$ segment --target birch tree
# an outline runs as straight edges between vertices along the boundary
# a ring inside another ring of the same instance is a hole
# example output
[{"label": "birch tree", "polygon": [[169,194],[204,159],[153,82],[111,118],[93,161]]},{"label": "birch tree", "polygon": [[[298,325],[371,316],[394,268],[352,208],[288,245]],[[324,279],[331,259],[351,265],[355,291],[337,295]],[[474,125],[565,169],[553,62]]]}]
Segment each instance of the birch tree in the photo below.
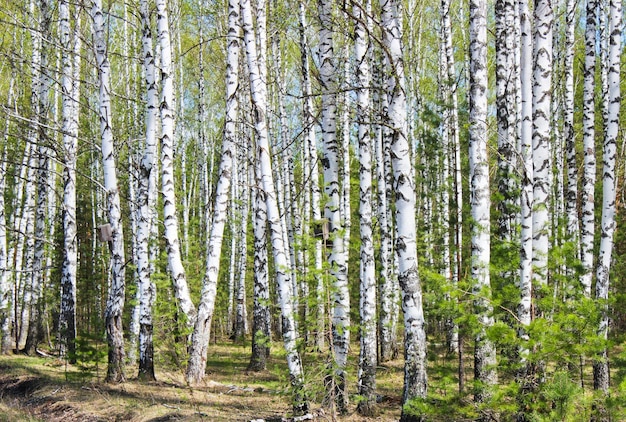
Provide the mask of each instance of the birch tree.
[{"label": "birch tree", "polygon": [[553,14],[551,0],[538,0],[534,5],[533,59],[532,120],[533,125],[532,134],[533,164],[533,252],[532,256],[533,268],[533,278],[538,287],[547,285],[548,277],[548,260],[550,225],[550,216],[549,212],[551,183],[551,156],[550,152],[551,136],[552,52],[552,36]]},{"label": "birch tree", "polygon": [[186,382],[192,385],[198,384],[205,375],[207,350],[210,336],[210,329],[215,303],[224,230],[226,224],[234,160],[236,152],[235,145],[235,132],[239,106],[238,99],[239,73],[239,55],[240,49],[239,0],[229,0],[228,5],[227,62],[226,73],[226,109],[222,148],[221,160],[211,223],[207,228],[210,232],[207,238],[205,271],[197,313],[197,317],[191,339],[191,343],[189,351],[189,360],[186,373]]},{"label": "birch tree", "polygon": [[69,357],[70,361],[74,360],[76,332],[76,295],[78,262],[76,184],[76,176],[78,137],[78,91],[79,83],[76,77],[80,69],[80,62],[75,58],[80,57],[79,50],[81,45],[78,33],[80,20],[76,19],[74,32],[72,37],[70,21],[71,14],[69,3],[65,0],[61,0],[59,4],[59,28],[61,51],[61,65],[62,125],[64,158],[63,175],[63,228],[64,250],[61,279],[61,300],[59,318],[59,351],[61,357]]},{"label": "birch tree", "polygon": [[[422,295],[418,269],[416,237],[415,205],[416,201],[414,182],[412,177],[411,150],[407,135],[407,109],[405,88],[404,65],[402,57],[402,23],[399,3],[394,0],[381,0],[381,19],[382,41],[388,55],[389,71],[386,89],[389,107],[386,122],[392,130],[390,142],[395,192],[395,212],[397,236],[395,244],[398,261],[398,281],[401,288],[405,328],[405,358],[403,404],[414,398],[425,398],[427,392],[426,347],[425,323],[422,302]],[[409,420],[409,416],[404,412],[400,420]]]},{"label": "birch tree", "polygon": [[359,385],[359,394],[362,398],[357,408],[360,414],[367,416],[375,414],[376,368],[377,362],[376,321],[376,278],[372,223],[372,143],[370,127],[370,97],[369,88],[371,81],[370,61],[371,53],[368,34],[371,30],[370,18],[371,14],[371,3],[367,0],[363,5],[356,4],[352,7],[355,18],[355,54],[357,85],[358,152],[360,165],[359,186],[360,201],[359,206],[361,248],[360,253],[360,330]]},{"label": "birch tree", "polygon": [[583,92],[583,149],[584,153],[581,201],[581,259],[583,270],[581,281],[583,293],[587,297],[591,296],[593,273],[595,221],[595,193],[596,171],[595,134],[595,89],[596,57],[596,36],[597,4],[596,0],[588,0],[586,4],[585,31],[584,87]]},{"label": "birch tree", "polygon": [[339,146],[336,133],[336,125],[337,99],[336,95],[337,83],[335,77],[337,70],[333,49],[333,2],[328,0],[318,0],[319,21],[321,25],[319,35],[319,73],[322,95],[321,104],[322,110],[321,125],[322,129],[324,190],[327,197],[324,214],[329,226],[329,247],[328,260],[332,283],[332,327],[334,366],[329,385],[332,391],[328,392],[335,400],[339,412],[343,414],[347,411],[346,370],[350,333],[348,280],[345,258],[342,217],[341,213],[342,205],[339,176]]},{"label": "birch tree", "polygon": [[[607,103],[607,115],[603,148],[603,168],[601,234],[596,273],[596,298],[601,314],[598,335],[604,341],[608,340],[609,320],[609,307],[608,303],[611,261],[615,228],[616,192],[616,174],[615,170],[619,127],[621,94],[620,93],[620,69],[622,38],[622,13],[621,0],[611,0],[609,10],[609,37],[607,57],[607,69],[608,97],[604,98]],[[594,389],[599,390],[608,395],[610,378],[607,346],[605,345],[603,351],[597,356],[593,366],[594,382]]]},{"label": "birch tree", "polygon": [[[309,60],[309,47],[306,32],[307,25],[304,2],[300,2],[299,13],[301,68],[303,92],[304,96],[303,101],[304,150],[305,162],[307,164],[308,176],[305,180],[305,192],[310,198],[310,216],[314,226],[321,224],[321,194],[319,184],[319,165],[314,126],[314,111]],[[318,350],[323,350],[325,341],[325,288],[323,279],[321,275],[322,267],[322,241],[321,236],[316,236],[314,240],[314,274],[316,290],[316,306],[317,318],[315,338],[315,345]]]},{"label": "birch tree", "polygon": [[48,119],[50,104],[49,96],[50,84],[50,79],[48,75],[49,55],[50,46],[47,40],[51,38],[51,14],[50,5],[47,0],[38,0],[38,7],[40,15],[38,32],[40,53],[39,69],[37,69],[38,89],[37,102],[38,121],[37,134],[37,176],[34,243],[32,274],[30,278],[32,299],[29,318],[30,322],[25,347],[26,354],[34,354],[36,347],[42,336],[42,327],[44,268],[46,257],[45,241],[47,237],[46,231],[48,221],[46,217],[47,209],[47,200],[49,188],[50,156],[49,139],[46,127],[46,123]]},{"label": "birch tree", "polygon": [[470,203],[473,222],[472,229],[472,256],[471,273],[474,285],[474,306],[478,324],[475,340],[474,371],[476,380],[479,384],[475,391],[474,400],[479,403],[488,401],[492,394],[491,390],[497,383],[495,344],[487,337],[487,330],[494,324],[493,311],[490,301],[491,292],[489,271],[490,261],[490,204],[489,169],[487,151],[487,87],[488,83],[487,70],[487,26],[486,17],[487,5],[485,0],[472,0],[469,5],[470,17],[470,115],[469,119],[470,131],[469,163],[470,167]]},{"label": "birch tree", "polygon": [[[533,170],[532,125],[532,46],[531,19],[527,0],[519,0],[520,28],[520,140],[519,154],[521,163],[520,168],[521,183],[520,187],[521,193],[520,272],[519,276],[520,300],[517,311],[517,315],[521,325],[518,336],[523,340],[520,350],[520,357],[523,364],[526,360],[528,353],[526,342],[529,338],[526,330],[532,319],[533,247],[533,186],[534,174]],[[526,376],[527,368],[523,367],[521,371],[521,377]]]},{"label": "birch tree", "polygon": [[144,82],[147,89],[147,107],[145,117],[145,139],[139,171],[137,206],[137,218],[138,222],[136,259],[137,264],[139,299],[139,377],[146,380],[154,380],[153,347],[152,335],[153,331],[153,322],[152,317],[153,307],[156,297],[156,285],[151,281],[150,245],[156,200],[156,179],[154,175],[157,170],[155,162],[157,151],[157,126],[158,94],[155,77],[154,55],[148,0],[141,0],[140,5],[140,13],[142,28],[142,46]]},{"label": "birch tree", "polygon": [[112,130],[111,86],[110,82],[111,72],[105,35],[105,22],[101,4],[101,0],[92,0],[90,10],[93,23],[93,30],[97,68],[98,72],[100,133],[102,142],[102,149],[104,181],[104,189],[106,194],[107,216],[110,232],[106,237],[109,243],[110,255],[110,283],[105,314],[108,348],[108,355],[107,382],[125,382],[124,361],[124,343],[122,321],[122,315],[125,298],[125,257],[120,198],[115,161],[115,149]]},{"label": "birch tree", "polygon": [[161,146],[162,186],[165,238],[168,257],[168,266],[172,279],[175,296],[181,310],[185,316],[187,325],[193,326],[196,316],[196,309],[191,299],[180,251],[179,226],[176,211],[176,200],[174,176],[174,114],[175,110],[174,89],[174,77],[172,69],[172,52],[169,29],[169,22],[167,0],[157,0],[157,23],[158,39],[161,56],[160,70],[161,74],[161,92],[160,101],[161,133],[160,142]]},{"label": "birch tree", "polygon": [[280,303],[282,319],[282,333],[293,392],[292,402],[294,413],[299,414],[308,412],[308,402],[304,391],[303,368],[299,353],[296,346],[297,336],[292,299],[293,292],[289,271],[291,270],[284,242],[284,235],[274,185],[267,127],[267,91],[266,82],[260,78],[255,32],[253,28],[252,9],[249,0],[243,0],[240,4],[241,18],[249,76],[255,128],[257,157],[260,166],[261,184],[266,196],[267,217],[269,225],[276,276],[278,299]]}]

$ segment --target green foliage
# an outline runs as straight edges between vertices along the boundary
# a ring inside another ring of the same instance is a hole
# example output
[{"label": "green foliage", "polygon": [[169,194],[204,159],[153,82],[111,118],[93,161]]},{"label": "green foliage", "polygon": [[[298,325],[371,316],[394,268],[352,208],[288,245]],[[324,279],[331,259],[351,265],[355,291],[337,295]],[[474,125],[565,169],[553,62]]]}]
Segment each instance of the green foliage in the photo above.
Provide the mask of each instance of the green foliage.
[{"label": "green foliage", "polygon": [[76,365],[80,370],[80,372],[74,372],[66,371],[66,378],[70,380],[75,377],[79,380],[89,380],[95,377],[99,380],[106,372],[107,344],[100,334],[96,335],[84,332],[76,337],[76,345],[75,356],[68,356],[69,359],[76,358]]}]

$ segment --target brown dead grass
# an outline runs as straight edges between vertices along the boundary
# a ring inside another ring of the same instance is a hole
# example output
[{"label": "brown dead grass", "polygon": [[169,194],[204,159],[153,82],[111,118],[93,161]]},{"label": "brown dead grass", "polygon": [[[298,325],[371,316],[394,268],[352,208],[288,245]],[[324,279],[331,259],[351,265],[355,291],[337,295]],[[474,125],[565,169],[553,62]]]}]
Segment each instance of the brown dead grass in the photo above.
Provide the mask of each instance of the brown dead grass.
[{"label": "brown dead grass", "polygon": [[[207,376],[203,385],[192,388],[186,386],[182,371],[157,371],[157,382],[146,383],[131,379],[121,384],[108,384],[101,381],[104,369],[90,379],[80,377],[80,369],[51,358],[45,359],[20,356],[0,356],[0,421],[50,421],[57,422],[128,421],[132,422],[163,421],[246,421],[257,418],[286,417],[291,412],[283,358],[278,350],[270,360],[267,371],[256,373],[246,371],[248,352],[242,346],[212,345],[208,358]],[[333,419],[341,422],[372,421],[394,421],[399,419],[402,382],[402,365],[400,361],[394,361],[379,370],[380,416],[366,419],[356,414],[356,405],[353,399],[350,408],[351,414]],[[310,385],[321,384],[321,357],[310,354],[304,358]],[[319,421],[333,421],[332,413],[320,410],[319,397],[315,397],[311,405]],[[349,379],[350,394],[356,394],[356,379]],[[136,374],[135,368],[127,368],[127,375]],[[356,366],[348,372],[356,375]]]}]

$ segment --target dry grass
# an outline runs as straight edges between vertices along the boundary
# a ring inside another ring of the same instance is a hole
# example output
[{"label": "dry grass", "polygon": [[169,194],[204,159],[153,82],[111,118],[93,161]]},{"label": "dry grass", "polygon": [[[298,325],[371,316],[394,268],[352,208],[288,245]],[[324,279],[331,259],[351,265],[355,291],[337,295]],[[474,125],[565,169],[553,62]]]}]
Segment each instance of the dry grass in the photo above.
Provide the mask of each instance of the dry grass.
[{"label": "dry grass", "polygon": [[[143,383],[132,378],[121,384],[107,384],[102,381],[104,365],[86,372],[75,366],[67,365],[53,358],[31,358],[23,356],[0,356],[0,421],[176,421],[240,421],[290,415],[287,375],[284,358],[279,349],[275,350],[268,364],[268,370],[260,373],[246,372],[249,356],[248,347],[225,344],[211,345],[208,358],[207,375],[204,385],[192,388],[185,385],[182,370],[161,370],[157,372],[157,382]],[[402,390],[402,361],[395,361],[379,369],[380,417],[366,419],[373,421],[397,421],[400,414],[400,397]],[[323,374],[324,357],[316,354],[306,354],[304,358],[309,387],[313,393],[312,407],[319,411],[321,395],[319,388]],[[335,419],[344,422],[364,421],[355,411],[356,405],[354,396],[350,408],[351,414]],[[352,359],[349,383],[351,394],[356,394],[356,365]],[[318,421],[333,420],[332,415],[327,409],[324,416],[317,417]],[[126,368],[129,378],[137,373],[135,368]]]}]

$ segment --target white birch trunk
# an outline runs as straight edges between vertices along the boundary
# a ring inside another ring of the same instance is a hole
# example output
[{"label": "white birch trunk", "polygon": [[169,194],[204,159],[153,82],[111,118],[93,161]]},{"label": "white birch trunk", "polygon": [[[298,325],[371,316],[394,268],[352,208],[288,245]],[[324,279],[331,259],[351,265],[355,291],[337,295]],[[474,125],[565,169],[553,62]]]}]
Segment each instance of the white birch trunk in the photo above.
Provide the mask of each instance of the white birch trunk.
[{"label": "white birch trunk", "polygon": [[63,175],[63,228],[64,250],[61,279],[61,300],[59,318],[59,353],[62,358],[69,357],[70,361],[74,360],[76,332],[76,296],[78,247],[77,240],[76,172],[78,139],[78,104],[79,82],[76,76],[80,70],[80,64],[78,50],[81,44],[79,35],[80,20],[75,20],[74,41],[72,42],[70,23],[70,9],[69,4],[66,0],[62,0],[59,4],[61,57],[62,125],[64,158]]},{"label": "white birch trunk", "polygon": [[325,207],[325,216],[329,225],[329,239],[326,245],[331,246],[328,256],[331,278],[333,284],[332,295],[333,308],[332,325],[334,363],[330,394],[334,397],[340,414],[347,411],[346,369],[350,331],[348,282],[346,269],[345,250],[341,209],[342,209],[339,174],[339,147],[336,134],[336,95],[337,83],[335,75],[337,71],[333,50],[333,31],[332,16],[333,2],[326,0],[318,1],[320,25],[319,44],[320,79],[322,94],[322,121],[323,155],[324,189],[328,200]]},{"label": "white birch trunk", "polygon": [[150,278],[152,273],[150,251],[150,241],[153,240],[154,210],[156,203],[156,179],[155,174],[158,170],[156,165],[157,147],[158,92],[156,84],[154,54],[148,0],[141,0],[140,5],[140,11],[142,27],[142,65],[147,94],[147,107],[145,117],[145,139],[142,156],[139,166],[137,206],[137,245],[136,256],[138,279],[139,309],[139,378],[147,380],[154,380],[153,347],[153,321],[152,316],[154,303],[156,299],[156,287]]},{"label": "white birch trunk", "polygon": [[[299,19],[302,84],[304,97],[303,102],[304,148],[305,162],[308,162],[305,194],[310,196],[311,212],[310,216],[314,225],[321,224],[321,211],[319,179],[319,168],[314,125],[314,111],[308,50],[309,48],[306,33],[307,26],[304,2],[300,2],[299,11]],[[322,267],[322,241],[321,236],[316,236],[314,240],[314,263],[316,294],[316,308],[317,318],[315,338],[315,347],[321,351],[325,346],[325,299],[326,295],[324,281],[321,275]]]},{"label": "white birch trunk", "polygon": [[192,336],[189,354],[189,361],[186,374],[186,382],[192,385],[198,384],[205,375],[207,350],[210,337],[210,329],[216,296],[224,229],[226,224],[233,166],[236,151],[235,144],[235,132],[238,113],[239,57],[240,46],[239,5],[239,0],[229,0],[228,5],[227,63],[226,74],[226,115],[218,182],[217,183],[211,225],[207,227],[210,231],[207,241],[206,260],[206,268],[202,286],[200,302],[198,306],[197,317]]},{"label": "white birch trunk", "polygon": [[581,281],[583,293],[587,297],[591,296],[593,273],[595,222],[595,194],[596,172],[595,133],[595,83],[596,61],[596,38],[597,0],[588,0],[586,4],[585,49],[584,74],[583,105],[583,145],[584,157],[581,200],[581,259],[583,270]]},{"label": "white birch trunk", "polygon": [[182,261],[180,247],[178,220],[176,209],[176,201],[174,175],[174,118],[175,107],[174,94],[174,81],[172,71],[172,52],[169,29],[169,21],[167,7],[167,0],[157,0],[157,19],[158,39],[161,56],[161,83],[160,114],[162,127],[161,138],[162,193],[163,197],[164,233],[168,258],[168,268],[173,281],[174,293],[180,309],[185,316],[187,326],[193,327],[196,316],[196,309],[191,300],[184,267]]},{"label": "white birch trunk", "polygon": [[563,138],[565,141],[567,164],[567,182],[565,196],[566,230],[567,240],[572,241],[576,245],[577,257],[580,257],[580,225],[578,215],[578,174],[576,154],[576,142],[574,130],[574,37],[576,14],[576,2],[573,0],[566,0],[566,23],[564,53],[565,54],[564,71],[564,96],[563,115],[564,119],[563,126]]},{"label": "white birch trunk", "polygon": [[[534,178],[533,165],[532,134],[532,47],[531,18],[528,6],[527,0],[519,0],[520,26],[520,96],[521,100],[520,113],[520,147],[519,154],[521,163],[520,167],[521,183],[520,258],[520,301],[517,314],[522,328],[519,333],[520,337],[524,340],[528,340],[528,335],[525,330],[532,320],[533,242],[533,182]],[[520,358],[523,363],[527,358],[528,350],[524,341],[520,348]]]},{"label": "white birch trunk", "polygon": [[475,403],[487,402],[493,393],[492,389],[497,383],[495,344],[487,337],[487,330],[494,324],[493,309],[490,301],[491,293],[489,269],[490,265],[490,202],[489,169],[487,150],[487,88],[488,84],[487,67],[487,26],[486,15],[487,7],[486,0],[470,0],[469,8],[470,14],[470,62],[469,125],[470,143],[469,150],[471,215],[473,220],[471,247],[472,251],[471,268],[473,291],[475,295],[474,304],[478,327],[475,337],[474,373],[475,379],[479,384],[476,388],[474,396]]},{"label": "white birch trunk", "polygon": [[271,336],[270,328],[271,326],[269,305],[270,303],[268,273],[267,217],[264,192],[260,185],[260,170],[255,163],[252,206],[254,238],[254,294],[252,340],[252,351],[248,370],[261,371],[265,369],[270,350]]},{"label": "white birch trunk", "polygon": [[46,260],[45,240],[47,239],[47,201],[49,194],[50,153],[48,136],[46,126],[50,104],[49,97],[50,80],[48,76],[48,57],[49,45],[47,40],[51,38],[50,24],[51,16],[50,5],[47,0],[38,0],[39,15],[38,35],[41,39],[39,44],[40,52],[40,60],[36,75],[38,87],[37,121],[40,125],[36,128],[37,136],[37,175],[34,244],[32,274],[30,276],[32,299],[29,318],[30,322],[26,340],[25,348],[26,354],[35,354],[37,344],[43,336],[42,318],[43,308],[42,298],[44,279],[44,267]]},{"label": "white birch trunk", "polygon": [[533,75],[533,107],[532,112],[533,132],[532,136],[533,164],[533,250],[532,258],[533,266],[533,280],[539,286],[546,286],[548,279],[548,260],[550,225],[550,216],[549,212],[552,174],[551,167],[551,155],[550,150],[551,136],[552,54],[552,36],[553,14],[551,0],[538,0],[535,5],[534,12]]},{"label": "white birch trunk", "polygon": [[422,302],[422,295],[418,269],[416,234],[416,198],[414,181],[411,176],[412,172],[411,147],[407,135],[407,110],[404,77],[404,65],[402,55],[402,16],[399,3],[394,0],[381,0],[381,21],[383,44],[389,55],[390,74],[387,83],[386,91],[389,99],[387,122],[392,130],[390,146],[396,196],[396,251],[398,259],[398,280],[402,293],[402,304],[405,326],[405,361],[403,403],[414,398],[425,398],[427,393],[426,346],[425,323]]},{"label": "white birch trunk", "polygon": [[372,220],[372,145],[370,119],[370,93],[371,75],[370,64],[371,54],[368,34],[371,30],[371,6],[368,0],[363,5],[353,5],[353,13],[356,18],[355,27],[355,53],[357,84],[358,151],[360,166],[359,186],[360,198],[359,210],[361,247],[360,254],[360,349],[358,379],[359,394],[362,398],[357,407],[358,412],[366,417],[375,415],[377,350],[376,323],[376,277]]},{"label": "white birch trunk", "polygon": [[258,58],[256,44],[257,40],[253,29],[252,10],[249,0],[243,0],[240,4],[241,17],[248,67],[253,113],[255,120],[256,146],[261,173],[261,185],[266,195],[267,216],[270,228],[270,237],[272,245],[277,285],[277,293],[281,308],[282,320],[282,334],[287,357],[287,361],[294,395],[292,399],[293,409],[296,414],[308,412],[308,405],[304,392],[303,366],[296,346],[297,336],[294,314],[290,273],[291,269],[284,243],[284,235],[274,185],[270,155],[267,125],[266,119],[267,93],[266,81],[260,78]]},{"label": "white birch trunk", "polygon": [[95,43],[95,50],[98,73],[100,133],[102,144],[104,187],[106,193],[107,215],[111,230],[111,238],[109,245],[111,255],[110,259],[111,279],[107,301],[105,316],[107,339],[109,350],[108,357],[107,382],[121,382],[125,381],[124,364],[124,343],[122,321],[122,315],[125,298],[125,255],[120,200],[116,170],[114,143],[112,129],[110,69],[105,38],[105,23],[100,0],[91,0],[91,16],[93,20],[93,32]]},{"label": "white birch trunk", "polygon": [[[622,13],[621,0],[610,0],[609,18],[608,20],[609,32],[607,73],[608,97],[605,97],[607,113],[603,151],[603,192],[601,226],[601,236],[596,273],[596,299],[601,310],[601,318],[598,330],[599,337],[604,341],[608,340],[609,322],[609,307],[608,303],[611,261],[615,228],[616,192],[616,174],[615,170],[617,150],[617,141],[619,130],[620,108],[620,67],[622,38]],[[594,389],[599,390],[608,396],[610,379],[608,353],[606,347],[594,363]]]},{"label": "white birch trunk", "polygon": [[[393,219],[391,212],[391,191],[389,176],[391,169],[388,129],[384,125],[380,124],[375,127],[375,139],[377,194],[377,213],[379,225],[380,247],[380,262],[379,305],[380,313],[379,318],[380,362],[385,362],[396,358],[398,354],[398,348],[397,333],[399,288],[394,270],[393,230],[394,232]],[[382,66],[374,66],[376,88],[373,92],[373,99],[382,121],[387,121],[383,113],[388,107],[387,95],[382,91],[386,88],[383,79]]]}]

